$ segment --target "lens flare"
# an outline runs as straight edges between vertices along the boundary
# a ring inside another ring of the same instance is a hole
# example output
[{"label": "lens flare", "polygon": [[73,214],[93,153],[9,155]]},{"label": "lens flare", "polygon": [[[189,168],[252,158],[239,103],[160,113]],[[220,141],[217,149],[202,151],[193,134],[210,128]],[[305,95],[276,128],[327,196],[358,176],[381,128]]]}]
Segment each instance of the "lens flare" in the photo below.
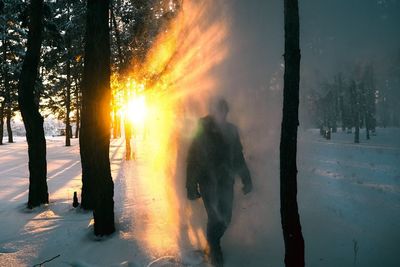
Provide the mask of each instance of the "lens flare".
[{"label": "lens flare", "polygon": [[[135,233],[148,249],[156,254],[177,253],[184,247],[206,248],[204,225],[193,219],[197,211],[192,210],[193,203],[189,203],[186,199],[184,176],[184,165],[187,147],[196,127],[197,119],[206,113],[208,100],[211,95],[216,94],[218,83],[213,71],[226,57],[229,50],[226,42],[229,23],[222,1],[203,1],[187,0],[182,3],[179,13],[154,42],[144,63],[132,62],[132,68],[127,77],[115,77],[113,85],[113,104],[123,106],[125,117],[137,125],[143,124],[144,138],[136,142],[137,164],[135,186],[142,196],[152,200],[147,208],[132,212],[139,217],[135,221]],[[138,219],[144,217],[146,221]]]},{"label": "lens flare", "polygon": [[126,115],[127,119],[131,121],[134,125],[138,125],[144,123],[147,113],[146,100],[144,95],[140,96],[134,97],[128,101],[126,109]]}]

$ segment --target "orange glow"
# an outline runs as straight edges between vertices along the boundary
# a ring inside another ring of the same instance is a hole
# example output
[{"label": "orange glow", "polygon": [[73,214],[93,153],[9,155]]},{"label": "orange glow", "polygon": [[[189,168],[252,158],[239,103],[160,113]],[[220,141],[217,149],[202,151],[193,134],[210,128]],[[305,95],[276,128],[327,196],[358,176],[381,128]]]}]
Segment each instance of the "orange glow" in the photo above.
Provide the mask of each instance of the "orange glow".
[{"label": "orange glow", "polygon": [[145,121],[147,113],[146,99],[144,95],[136,97],[135,97],[129,100],[127,104],[127,108],[126,113],[127,119],[128,119],[135,125],[141,124]]},{"label": "orange glow", "polygon": [[[142,126],[144,138],[136,141],[137,164],[136,175],[137,190],[148,197],[151,204],[146,210],[135,212],[136,216],[146,217],[146,222],[141,223],[139,219],[135,220],[137,229],[135,235],[144,241],[144,245],[153,252],[160,255],[167,253],[178,253],[184,239],[197,248],[204,248],[206,243],[203,228],[193,225],[190,221],[192,217],[191,203],[184,199],[184,175],[178,161],[184,161],[185,151],[196,126],[197,119],[206,113],[207,99],[218,90],[218,80],[213,76],[212,69],[224,61],[228,53],[226,41],[229,23],[217,1],[195,1],[185,0],[178,15],[165,31],[158,36],[143,63],[133,62],[131,71],[125,81],[115,75],[112,81],[114,111],[134,123],[134,133]],[[184,234],[181,229],[186,229]]]}]

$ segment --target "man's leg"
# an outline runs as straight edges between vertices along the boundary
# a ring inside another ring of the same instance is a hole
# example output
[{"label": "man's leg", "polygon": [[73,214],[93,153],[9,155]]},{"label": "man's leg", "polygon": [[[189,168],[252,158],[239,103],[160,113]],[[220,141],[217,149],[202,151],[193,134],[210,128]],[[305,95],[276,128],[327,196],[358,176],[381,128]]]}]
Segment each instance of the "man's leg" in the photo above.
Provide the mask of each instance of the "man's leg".
[{"label": "man's leg", "polygon": [[218,191],[216,195],[218,199],[217,212],[218,210],[217,216],[218,215],[216,222],[211,227],[213,230],[211,234],[214,238],[214,243],[211,249],[211,254],[212,262],[215,266],[222,267],[224,262],[222,250],[220,244],[220,240],[223,236],[227,228],[231,221],[232,214],[233,192],[233,183],[228,182],[228,183],[225,182],[218,185]]},{"label": "man's leg", "polygon": [[219,249],[220,247],[220,240],[223,235],[223,234],[226,229],[224,222],[220,220],[215,220],[215,218],[211,218],[209,217],[207,225],[207,239],[211,249],[216,248],[214,249]]},{"label": "man's leg", "polygon": [[224,222],[225,226],[225,231],[231,221],[232,216],[233,198],[234,184],[230,182],[229,181],[220,186],[219,195],[218,193],[219,199],[219,211]]},{"label": "man's leg", "polygon": [[223,267],[223,257],[221,248],[220,244],[220,240],[226,230],[226,226],[220,214],[214,210],[212,212],[208,212],[207,235],[207,240],[209,245],[211,262],[214,266],[219,267]]},{"label": "man's leg", "polygon": [[216,192],[214,195],[216,199],[213,200],[213,206],[207,205],[209,206],[207,210],[208,215],[207,236],[208,241],[210,248],[211,257],[212,263],[216,266],[223,266],[223,256],[220,244],[220,241],[224,234],[227,228],[230,223],[232,215],[233,191],[233,184],[228,180],[222,183],[218,184]]},{"label": "man's leg", "polygon": [[218,267],[222,266],[222,254],[220,244],[220,240],[222,236],[226,229],[225,224],[223,218],[220,213],[219,208],[219,199],[218,194],[217,185],[211,182],[204,186],[200,186],[201,193],[204,205],[208,216],[207,227],[207,239],[210,250],[210,254],[213,265]]},{"label": "man's leg", "polygon": [[224,230],[224,224],[219,209],[219,202],[217,196],[215,192],[213,192],[202,190],[201,194],[207,214],[208,218],[207,225],[207,240],[211,248],[219,245],[219,241],[223,234]]}]

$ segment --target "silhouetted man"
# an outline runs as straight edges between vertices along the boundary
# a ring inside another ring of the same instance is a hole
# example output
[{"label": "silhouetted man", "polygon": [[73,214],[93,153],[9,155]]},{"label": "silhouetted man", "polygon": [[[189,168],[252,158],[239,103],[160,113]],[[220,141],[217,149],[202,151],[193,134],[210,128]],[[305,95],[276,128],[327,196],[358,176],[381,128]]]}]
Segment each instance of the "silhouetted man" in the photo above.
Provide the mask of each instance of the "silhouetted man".
[{"label": "silhouetted man", "polygon": [[243,156],[241,143],[237,128],[231,123],[227,122],[226,118],[229,111],[228,103],[224,99],[220,99],[211,105],[211,114],[199,120],[198,130],[194,139],[190,147],[187,162],[187,175],[186,186],[188,199],[193,200],[202,197],[208,215],[207,230],[207,240],[209,245],[211,260],[214,265],[219,267],[223,266],[223,257],[220,245],[220,240],[227,228],[231,220],[232,210],[234,179],[237,174],[242,178],[244,195],[248,193],[252,190],[252,183],[250,173]]}]

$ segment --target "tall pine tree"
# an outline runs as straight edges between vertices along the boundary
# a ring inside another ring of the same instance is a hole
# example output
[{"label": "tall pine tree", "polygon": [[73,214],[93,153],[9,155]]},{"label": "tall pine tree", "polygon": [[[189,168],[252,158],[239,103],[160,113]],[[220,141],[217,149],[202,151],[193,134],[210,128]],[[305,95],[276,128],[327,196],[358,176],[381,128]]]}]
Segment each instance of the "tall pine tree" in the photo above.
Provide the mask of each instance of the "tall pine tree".
[{"label": "tall pine tree", "polygon": [[27,44],[27,48],[20,76],[18,92],[18,102],[25,127],[28,146],[30,182],[29,187],[29,191],[28,208],[32,208],[41,204],[48,203],[47,172],[46,151],[46,143],[43,126],[43,118],[39,111],[39,96],[35,89],[35,84],[38,77],[38,70],[42,40],[43,22],[43,0],[31,0],[29,10],[29,30]]},{"label": "tall pine tree", "polygon": [[298,0],[284,0],[284,7],[285,35],[285,51],[284,58],[285,62],[284,85],[283,116],[281,130],[280,157],[280,174],[281,214],[281,218],[285,247],[285,265],[288,267],[300,267],[305,265],[304,258],[304,242],[302,234],[297,201],[297,166],[296,162],[297,150],[297,133],[299,122],[298,118],[299,98],[300,64],[299,29],[299,21]]},{"label": "tall pine tree", "polygon": [[94,227],[95,235],[107,235],[115,232],[114,219],[114,202],[113,200],[114,186],[111,174],[109,155],[110,131],[110,54],[109,11],[109,0],[100,1],[87,0],[87,14],[85,42],[84,71],[82,85],[82,103],[80,141],[80,147],[82,170],[82,207],[85,209],[93,209],[94,213]]}]

